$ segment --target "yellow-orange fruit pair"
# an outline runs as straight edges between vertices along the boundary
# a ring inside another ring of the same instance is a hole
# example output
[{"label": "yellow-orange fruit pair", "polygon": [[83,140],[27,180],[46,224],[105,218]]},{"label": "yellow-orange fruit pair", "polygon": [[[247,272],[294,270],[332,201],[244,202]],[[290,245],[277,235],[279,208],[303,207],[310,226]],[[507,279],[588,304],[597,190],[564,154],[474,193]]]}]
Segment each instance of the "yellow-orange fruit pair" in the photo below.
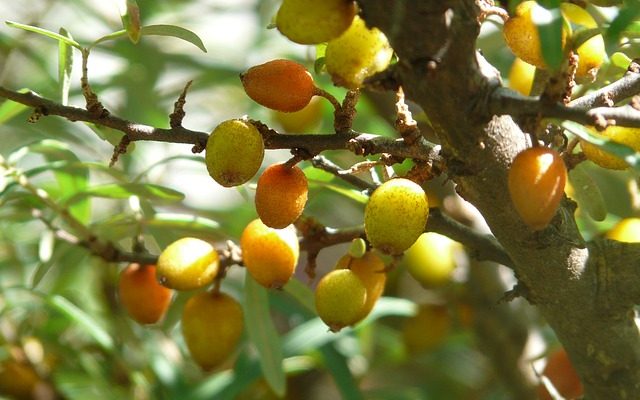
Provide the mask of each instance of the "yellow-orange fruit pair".
[{"label": "yellow-orange fruit pair", "polygon": [[227,359],[234,351],[241,336],[244,324],[242,308],[236,300],[224,293],[202,292],[190,298],[185,305],[181,322],[184,339],[190,354],[196,363],[204,370],[211,370]]},{"label": "yellow-orange fruit pair", "polygon": [[424,230],[429,211],[429,206],[427,196],[421,186],[410,180],[403,178],[394,178],[382,184],[373,192],[365,209],[364,217],[365,231],[368,240],[373,247],[387,254],[397,255],[401,254],[413,244]]},{"label": "yellow-orange fruit pair", "polygon": [[284,163],[279,163],[267,167],[260,177],[257,183],[255,199],[256,210],[260,218],[264,224],[272,228],[281,229],[293,223],[302,213],[307,200],[308,190],[308,184],[307,179],[302,170],[297,166],[290,167]]},{"label": "yellow-orange fruit pair", "polygon": [[317,314],[330,329],[331,331],[336,332],[347,326],[355,324],[361,319],[366,307],[367,299],[367,289],[363,282],[355,272],[349,269],[335,269],[327,274],[319,281],[315,291],[315,302]]},{"label": "yellow-orange fruit pair", "polygon": [[247,121],[236,119],[221,122],[209,136],[206,147],[205,160],[207,169],[211,177],[222,186],[228,187],[237,186],[247,182],[256,174],[261,165],[264,155],[264,144],[262,136],[255,126]]},{"label": "yellow-orange fruit pair", "polygon": [[241,74],[241,81],[248,96],[262,106],[275,110],[285,112],[297,112],[307,106],[316,92],[316,87],[311,75],[304,66],[296,62],[284,59],[277,59],[250,68],[245,73]]},{"label": "yellow-orange fruit pair", "polygon": [[[580,398],[583,394],[583,386],[576,371],[573,366],[565,350],[563,349],[558,349],[548,356],[546,365],[543,374],[550,380],[554,387],[563,398],[570,399]],[[538,395],[541,400],[552,400],[552,397],[543,385],[538,386]]]},{"label": "yellow-orange fruit pair", "polygon": [[302,44],[317,44],[328,41],[337,37],[349,27],[357,11],[357,6],[353,0],[284,0],[276,15],[276,26],[281,33],[294,42]]},{"label": "yellow-orange fruit pair", "polygon": [[535,147],[524,150],[516,156],[509,171],[508,180],[508,185],[513,205],[524,223],[534,230],[541,230],[547,226],[555,214],[564,193],[564,189],[567,178],[567,173],[565,165],[559,154],[554,150],[543,147]]},{"label": "yellow-orange fruit pair", "polygon": [[295,228],[291,225],[283,229],[274,229],[265,225],[259,218],[251,222],[245,227],[240,240],[244,264],[251,276],[260,284],[268,288],[280,288],[288,282],[295,270],[299,255],[299,244]]},{"label": "yellow-orange fruit pair", "polygon": [[354,257],[348,254],[342,257],[338,262],[335,269],[349,269],[357,275],[363,283],[366,290],[366,301],[359,317],[356,322],[365,318],[371,311],[378,300],[382,295],[384,291],[386,280],[386,268],[384,262],[375,251],[368,251],[361,257]]},{"label": "yellow-orange fruit pair", "polygon": [[212,245],[200,239],[189,237],[185,237],[172,243],[163,250],[158,259],[156,273],[158,280],[165,286],[173,289],[182,290],[190,290],[199,288],[210,284],[217,275],[219,267],[219,257],[217,252]]},{"label": "yellow-orange fruit pair", "polygon": [[172,290],[158,283],[156,279],[156,265],[142,265],[135,263],[131,263],[121,272],[118,285],[120,302],[123,306],[131,318],[142,324],[152,324],[158,322],[165,314],[170,304],[172,295]]}]

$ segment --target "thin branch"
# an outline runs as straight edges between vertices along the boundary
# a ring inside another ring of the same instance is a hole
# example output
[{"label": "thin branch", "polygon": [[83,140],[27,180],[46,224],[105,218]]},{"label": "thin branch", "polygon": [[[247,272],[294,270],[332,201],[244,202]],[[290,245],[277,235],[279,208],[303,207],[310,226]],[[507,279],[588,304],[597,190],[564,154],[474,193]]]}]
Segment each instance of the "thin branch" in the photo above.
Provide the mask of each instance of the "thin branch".
[{"label": "thin branch", "polygon": [[574,100],[568,104],[571,107],[585,109],[594,107],[607,106],[611,105],[640,93],[640,66],[636,62],[632,62],[628,69],[627,73],[620,79],[600,89]]}]

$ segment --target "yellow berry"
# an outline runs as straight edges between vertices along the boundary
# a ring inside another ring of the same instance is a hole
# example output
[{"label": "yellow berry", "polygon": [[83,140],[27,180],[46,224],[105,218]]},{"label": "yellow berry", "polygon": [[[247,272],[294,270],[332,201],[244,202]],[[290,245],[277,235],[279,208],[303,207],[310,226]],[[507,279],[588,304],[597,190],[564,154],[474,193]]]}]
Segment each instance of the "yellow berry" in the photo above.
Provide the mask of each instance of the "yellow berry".
[{"label": "yellow berry", "polygon": [[182,317],[182,331],[186,345],[193,359],[203,370],[211,370],[227,359],[234,351],[241,336],[244,326],[242,309],[239,303],[231,297],[223,293],[201,292],[190,298],[185,305]]},{"label": "yellow berry", "polygon": [[156,274],[158,279],[164,286],[179,290],[189,290],[199,288],[207,285],[212,282],[218,273],[219,265],[219,257],[217,252],[212,245],[202,240],[190,237],[186,237],[173,242],[162,251],[158,259]]},{"label": "yellow berry", "polygon": [[352,325],[361,319],[366,302],[367,295],[367,291],[361,279],[352,271],[348,269],[338,269],[330,272],[321,279],[316,287],[315,296],[315,302],[318,315],[329,327],[331,331],[336,332],[347,326]]},{"label": "yellow berry", "polygon": [[621,242],[631,243],[635,243],[640,242],[640,218],[625,218],[620,221],[612,228],[605,234],[606,238],[614,240]]},{"label": "yellow berry", "polygon": [[427,232],[420,235],[416,242],[405,252],[403,261],[412,277],[418,281],[422,286],[427,287],[441,286],[449,282],[451,275],[456,266],[455,254],[461,245],[445,236],[432,232]]},{"label": "yellow berry", "polygon": [[374,248],[378,249],[384,253],[396,255],[402,253],[413,244],[424,230],[429,211],[428,199],[423,189],[416,183],[404,178],[395,178],[384,183],[374,191],[365,209],[364,218],[365,230],[367,238]]},{"label": "yellow berry", "polygon": [[291,225],[283,229],[274,229],[265,225],[259,218],[249,223],[243,232],[240,241],[244,264],[251,276],[260,284],[268,288],[279,288],[285,285],[293,274],[299,257],[299,245],[295,228]]},{"label": "yellow berry", "polygon": [[441,305],[421,305],[417,314],[405,320],[402,330],[403,338],[407,350],[411,353],[418,353],[433,349],[442,344],[447,337],[450,331],[452,322],[448,311],[446,307]]},{"label": "yellow berry", "polygon": [[268,108],[284,112],[292,112],[299,111],[309,104],[316,91],[315,85],[312,77],[304,66],[296,62],[283,59],[277,59],[252,67],[240,76],[246,94],[259,104]]},{"label": "yellow berry", "polygon": [[283,163],[279,163],[267,167],[260,177],[257,183],[255,199],[256,210],[260,218],[264,224],[272,228],[281,229],[293,223],[302,213],[307,200],[308,188],[307,179],[302,170],[297,166],[290,167]]},{"label": "yellow berry", "polygon": [[531,90],[534,78],[536,67],[516,57],[509,72],[509,87],[523,95],[528,96]]},{"label": "yellow berry", "polygon": [[368,251],[361,257],[353,257],[348,254],[342,257],[338,262],[335,269],[349,269],[361,280],[366,290],[366,301],[360,315],[355,322],[360,321],[370,313],[378,299],[380,298],[384,291],[386,280],[385,264],[378,254],[373,251]]},{"label": "yellow berry", "polygon": [[360,87],[365,79],[387,68],[391,60],[393,52],[385,35],[376,28],[370,29],[366,27],[364,20],[356,16],[348,30],[339,37],[330,41],[327,46],[325,56],[325,65],[332,78],[333,82],[337,85],[352,89]]},{"label": "yellow berry", "polygon": [[[576,71],[576,78],[590,77],[593,81],[598,70],[606,58],[606,52],[604,40],[602,35],[598,34],[590,38],[578,47],[576,52],[579,57],[578,67]],[[570,3],[561,3],[561,9],[562,13],[565,18],[572,23],[589,29],[598,28],[597,23],[588,11],[577,5]]]},{"label": "yellow berry", "polygon": [[350,25],[357,11],[357,6],[353,0],[284,0],[276,15],[276,26],[281,33],[294,42],[302,44],[317,44],[331,40],[342,34]]},{"label": "yellow berry", "polygon": [[209,137],[207,142],[205,160],[208,171],[212,178],[221,185],[226,187],[237,186],[249,181],[257,172],[262,162],[264,155],[264,145],[262,137],[254,125],[246,121],[236,119],[222,122],[215,129]]},{"label": "yellow berry", "polygon": [[541,230],[547,226],[555,214],[564,193],[564,189],[567,178],[567,173],[565,165],[559,154],[554,150],[543,147],[535,147],[524,150],[516,156],[510,169],[508,177],[508,185],[513,205],[525,224],[534,230]]},{"label": "yellow berry", "polygon": [[[580,144],[585,156],[591,161],[604,168],[618,170],[626,169],[629,165],[622,159],[614,155],[603,150],[597,146],[581,139]],[[630,147],[636,151],[640,151],[640,129],[617,126],[610,126],[601,132],[592,131],[592,135],[606,138],[610,140]]]},{"label": "yellow berry", "polygon": [[120,302],[123,306],[131,318],[142,324],[153,324],[160,320],[164,315],[170,304],[172,295],[172,291],[166,287],[158,283],[156,279],[156,265],[142,265],[135,263],[131,263],[121,272],[118,285]]},{"label": "yellow berry", "polygon": [[276,111],[273,115],[274,120],[283,128],[285,132],[292,133],[306,133],[318,129],[321,124],[323,108],[323,103],[320,97],[313,97],[309,103],[301,110],[293,112],[286,112]]}]

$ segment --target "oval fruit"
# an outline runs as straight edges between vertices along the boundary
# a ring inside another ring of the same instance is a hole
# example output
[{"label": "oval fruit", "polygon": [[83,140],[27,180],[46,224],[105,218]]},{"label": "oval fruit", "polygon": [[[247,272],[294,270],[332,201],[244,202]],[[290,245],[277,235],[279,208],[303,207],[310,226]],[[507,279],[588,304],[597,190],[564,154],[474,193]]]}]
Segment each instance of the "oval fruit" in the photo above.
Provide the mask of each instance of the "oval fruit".
[{"label": "oval fruit", "polygon": [[[503,33],[506,43],[514,54],[526,62],[542,69],[546,69],[547,67],[542,54],[541,43],[537,27],[532,20],[532,9],[537,6],[536,1],[529,0],[520,3],[515,9],[514,15],[504,24]],[[562,47],[564,48],[566,40],[566,31],[563,27],[562,36]]]},{"label": "oval fruit", "polygon": [[242,308],[236,300],[223,293],[201,292],[190,298],[185,305],[182,317],[182,332],[189,352],[196,363],[204,370],[211,370],[223,362],[234,352],[242,333],[244,324]]},{"label": "oval fruit", "polygon": [[268,288],[279,288],[285,285],[293,275],[299,256],[299,245],[295,228],[291,225],[284,229],[274,229],[265,225],[259,218],[251,222],[245,227],[240,240],[244,264],[251,275],[259,284]]},{"label": "oval fruit", "polygon": [[264,170],[257,183],[255,199],[256,210],[260,218],[265,225],[272,228],[281,229],[293,223],[302,213],[307,200],[308,188],[307,179],[302,170],[297,166],[290,167],[284,163],[280,163],[271,165]]},{"label": "oval fruit", "polygon": [[165,286],[173,289],[182,290],[189,290],[199,288],[207,285],[212,282],[218,273],[219,265],[219,257],[217,252],[212,245],[200,239],[190,237],[186,237],[173,242],[162,251],[158,259],[156,273],[158,280]]},{"label": "oval fruit", "polygon": [[403,259],[408,271],[422,286],[427,287],[441,286],[449,282],[452,273],[456,266],[455,253],[460,246],[459,243],[452,240],[447,237],[434,232],[427,232],[421,234],[414,244],[405,252]]},{"label": "oval fruit", "polygon": [[235,119],[225,121],[218,125],[209,137],[206,146],[205,160],[208,172],[213,179],[221,185],[227,187],[238,186],[250,180],[257,172],[264,157],[264,144],[262,136],[254,125],[246,121]]},{"label": "oval fruit", "polygon": [[[606,52],[604,40],[602,35],[598,34],[588,39],[577,48],[576,52],[579,57],[579,61],[576,73],[576,78],[590,77],[593,81],[598,70],[606,58]],[[578,5],[570,3],[563,3],[560,5],[563,16],[572,23],[589,29],[598,28],[597,23],[588,11]]]},{"label": "oval fruit", "polygon": [[[548,356],[546,365],[542,373],[550,380],[554,387],[563,398],[570,399],[582,398],[583,392],[583,387],[578,375],[573,366],[565,350],[559,349]],[[538,389],[538,395],[541,400],[552,400],[552,397],[542,384]]]},{"label": "oval fruit", "polygon": [[402,329],[403,340],[409,353],[418,353],[434,349],[445,341],[451,329],[452,321],[446,306],[440,305],[421,305],[415,315],[405,320]]},{"label": "oval fruit", "polygon": [[508,184],[510,194],[514,206],[524,223],[534,230],[541,230],[547,226],[555,214],[562,198],[567,177],[566,167],[560,155],[554,150],[543,147],[535,147],[524,150],[516,156],[509,171]]},{"label": "oval fruit", "polygon": [[360,320],[366,303],[367,291],[361,279],[352,271],[348,269],[338,269],[330,272],[323,277],[318,283],[315,293],[315,302],[318,315],[333,332],[337,332],[346,326],[352,325]]},{"label": "oval fruit", "polygon": [[368,251],[361,258],[353,257],[348,254],[342,257],[338,262],[335,269],[350,269],[361,280],[366,290],[366,300],[359,316],[356,321],[357,322],[363,319],[369,314],[384,291],[386,280],[386,271],[384,261],[373,251]]},{"label": "oval fruit", "polygon": [[529,96],[533,84],[536,67],[528,63],[517,57],[516,57],[512,65],[508,76],[509,80],[509,87],[525,96]]},{"label": "oval fruit", "polygon": [[[623,127],[619,126],[608,126],[604,131],[600,132],[590,131],[595,137],[603,137],[615,142],[631,147],[635,152],[640,151],[640,129],[636,128]],[[584,140],[580,140],[581,147],[586,157],[591,161],[604,168],[618,170],[627,169],[629,165],[622,159],[614,155],[603,150],[599,147]]]},{"label": "oval fruit", "polygon": [[635,243],[640,242],[640,218],[625,218],[620,221],[605,234],[606,238],[614,240],[621,242],[630,243]]},{"label": "oval fruit", "polygon": [[315,85],[311,75],[304,66],[296,62],[284,59],[277,59],[249,68],[245,73],[241,74],[241,79],[244,89],[248,96],[262,106],[275,110],[285,112],[292,112],[299,111],[309,104],[316,91]]},{"label": "oval fruit", "polygon": [[158,283],[156,279],[156,265],[142,265],[135,263],[130,264],[121,272],[118,285],[120,301],[131,318],[142,324],[152,324],[158,322],[165,314],[170,304],[172,295],[172,291],[166,287]]},{"label": "oval fruit", "polygon": [[391,60],[393,52],[385,35],[376,28],[369,29],[361,18],[356,16],[348,30],[344,34],[328,43],[325,54],[325,65],[333,80],[336,85],[352,89],[360,87],[365,79],[387,68]]},{"label": "oval fruit", "polygon": [[357,6],[353,0],[284,0],[276,15],[276,26],[282,34],[294,42],[302,44],[318,44],[336,38],[348,29],[357,11]]},{"label": "oval fruit", "polygon": [[276,111],[273,116],[274,120],[288,133],[308,133],[317,130],[321,124],[322,119],[323,105],[322,99],[319,97],[313,97],[309,103],[301,110],[293,112],[284,112]]},{"label": "oval fruit", "polygon": [[397,255],[402,253],[413,244],[424,230],[429,211],[428,199],[423,189],[416,183],[404,178],[396,178],[383,183],[373,192],[365,209],[364,217],[365,231],[367,238],[372,246],[387,254]]}]

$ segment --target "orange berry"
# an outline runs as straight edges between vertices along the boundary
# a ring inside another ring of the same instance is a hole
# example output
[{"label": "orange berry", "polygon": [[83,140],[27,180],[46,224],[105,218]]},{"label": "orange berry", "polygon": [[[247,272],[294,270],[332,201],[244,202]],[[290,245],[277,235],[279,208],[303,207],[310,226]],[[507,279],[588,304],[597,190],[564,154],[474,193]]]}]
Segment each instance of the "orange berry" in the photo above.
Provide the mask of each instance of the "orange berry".
[{"label": "orange berry", "polygon": [[289,226],[284,229],[274,229],[267,226],[259,219],[255,219],[247,225],[242,234],[240,241],[244,264],[251,275],[258,283],[268,288],[278,288],[287,283],[293,274],[299,257],[299,244],[294,226]]},{"label": "orange berry", "polygon": [[142,324],[151,324],[155,323],[161,319],[167,310],[170,304],[172,295],[172,290],[158,283],[156,279],[156,265],[142,265],[135,263],[131,263],[121,272],[118,285],[120,301],[131,318]]},{"label": "orange berry", "polygon": [[258,181],[256,190],[255,201],[256,210],[260,218],[264,224],[272,228],[281,229],[291,224],[301,215],[307,200],[308,188],[307,178],[298,166],[290,167],[283,163],[278,164],[274,164],[265,169]]},{"label": "orange berry", "polygon": [[368,251],[361,258],[353,257],[348,254],[342,257],[338,262],[335,269],[350,269],[362,282],[366,290],[366,300],[363,309],[358,317],[357,321],[364,319],[370,313],[378,299],[380,298],[384,291],[386,280],[385,264],[378,254],[373,251]]},{"label": "orange berry", "polygon": [[[568,356],[567,352],[563,349],[559,349],[548,356],[547,363],[542,374],[549,379],[555,388],[563,398],[569,399],[580,398],[583,394],[583,387],[578,375],[573,366]],[[544,386],[542,385],[538,387],[538,395],[541,400],[551,400],[552,398]]]},{"label": "orange berry", "polygon": [[205,370],[213,369],[227,359],[235,349],[242,333],[244,324],[242,308],[236,300],[223,293],[201,292],[190,298],[185,305],[182,317],[182,331],[186,345],[194,361]]},{"label": "orange berry", "polygon": [[276,59],[260,65],[254,66],[241,75],[241,81],[248,96],[261,105],[274,110],[285,112],[295,112],[304,108],[315,94],[316,88],[312,77],[304,66],[296,62],[283,59]]},{"label": "orange berry", "polygon": [[547,226],[555,214],[562,198],[567,177],[566,167],[560,155],[552,149],[541,147],[535,147],[524,150],[516,156],[510,169],[508,179],[508,185],[513,205],[525,224],[534,230],[541,230]]}]

